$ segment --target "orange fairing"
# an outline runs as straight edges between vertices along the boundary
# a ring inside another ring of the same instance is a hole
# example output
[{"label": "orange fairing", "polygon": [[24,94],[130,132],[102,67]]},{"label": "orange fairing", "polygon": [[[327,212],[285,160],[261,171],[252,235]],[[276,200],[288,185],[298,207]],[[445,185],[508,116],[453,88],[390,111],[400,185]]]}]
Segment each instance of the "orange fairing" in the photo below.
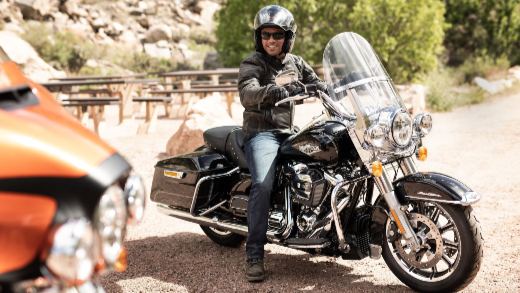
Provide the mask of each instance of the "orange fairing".
[{"label": "orange fairing", "polygon": [[39,100],[38,104],[10,111],[0,110],[0,178],[19,177],[77,177],[86,175],[89,171],[111,155],[116,152],[92,132],[84,127],[60,106],[46,89],[26,79],[23,74],[14,63],[10,62],[0,63],[0,91],[13,86],[28,85]]},{"label": "orange fairing", "polygon": [[57,205],[55,201],[51,198],[42,196],[0,192],[0,274],[19,269],[26,265],[36,257],[43,244],[47,237],[45,237],[56,211]]}]

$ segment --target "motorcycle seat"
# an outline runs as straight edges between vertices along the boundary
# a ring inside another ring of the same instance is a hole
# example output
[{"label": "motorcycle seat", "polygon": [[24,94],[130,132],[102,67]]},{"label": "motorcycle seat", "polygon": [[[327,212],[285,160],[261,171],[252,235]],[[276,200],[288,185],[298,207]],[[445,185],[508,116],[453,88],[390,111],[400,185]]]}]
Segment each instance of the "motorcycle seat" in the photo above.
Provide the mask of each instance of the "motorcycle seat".
[{"label": "motorcycle seat", "polygon": [[203,138],[207,146],[216,151],[223,154],[242,169],[248,169],[245,153],[243,150],[243,145],[244,135],[241,126],[222,126],[220,127],[210,128],[203,133]]}]

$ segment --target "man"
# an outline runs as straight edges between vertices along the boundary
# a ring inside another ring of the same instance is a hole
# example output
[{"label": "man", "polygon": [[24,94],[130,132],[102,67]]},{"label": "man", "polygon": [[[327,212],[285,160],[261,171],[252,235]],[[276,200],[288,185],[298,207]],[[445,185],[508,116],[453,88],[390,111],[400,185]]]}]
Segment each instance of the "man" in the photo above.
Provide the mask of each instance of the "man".
[{"label": "man", "polygon": [[270,196],[273,187],[278,150],[281,142],[290,134],[290,127],[293,116],[292,107],[287,103],[274,107],[276,102],[301,92],[301,88],[293,86],[289,88],[280,87],[275,84],[275,76],[281,71],[291,69],[297,71],[300,81],[304,84],[315,84],[317,88],[324,91],[326,87],[319,79],[312,69],[301,57],[290,54],[295,40],[296,26],[293,15],[285,8],[275,5],[270,5],[259,10],[254,21],[254,36],[256,52],[247,57],[240,65],[238,84],[241,102],[245,109],[243,116],[243,128],[245,135],[245,142],[244,146],[249,169],[251,174],[252,184],[248,202],[248,236],[246,244],[247,263],[246,274],[248,281],[261,281],[265,279],[264,256],[264,246],[267,241],[266,237]]}]

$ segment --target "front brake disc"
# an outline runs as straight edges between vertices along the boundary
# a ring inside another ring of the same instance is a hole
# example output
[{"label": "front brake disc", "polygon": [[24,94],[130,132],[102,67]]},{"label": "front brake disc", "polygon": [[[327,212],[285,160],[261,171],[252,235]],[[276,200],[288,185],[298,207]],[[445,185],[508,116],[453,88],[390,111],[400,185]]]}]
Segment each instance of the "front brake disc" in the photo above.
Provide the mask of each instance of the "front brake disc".
[{"label": "front brake disc", "polygon": [[434,222],[426,216],[416,213],[411,213],[409,216],[409,221],[420,243],[419,249],[416,251],[412,249],[407,245],[407,241],[403,240],[401,235],[400,239],[395,241],[394,244],[400,256],[410,265],[416,268],[425,269],[432,267],[442,258],[443,246],[442,235]]}]

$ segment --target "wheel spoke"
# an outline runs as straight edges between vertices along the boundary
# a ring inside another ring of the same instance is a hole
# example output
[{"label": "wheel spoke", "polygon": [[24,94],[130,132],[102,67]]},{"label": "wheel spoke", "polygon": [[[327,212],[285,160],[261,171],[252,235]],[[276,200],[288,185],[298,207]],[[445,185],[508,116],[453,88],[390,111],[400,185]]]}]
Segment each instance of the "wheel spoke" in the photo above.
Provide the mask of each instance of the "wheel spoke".
[{"label": "wheel spoke", "polygon": [[444,261],[445,262],[446,262],[449,268],[448,269],[450,272],[453,267],[453,264],[450,259],[445,253],[444,255],[443,253],[442,258]]},{"label": "wheel spoke", "polygon": [[437,267],[437,265],[436,265],[432,267],[432,272],[430,276],[430,279],[433,279],[438,272]]},{"label": "wheel spoke", "polygon": [[458,243],[451,241],[452,240],[443,239],[443,243],[444,247],[452,250],[458,250]]},{"label": "wheel spoke", "polygon": [[437,224],[437,222],[439,218],[441,212],[439,208],[437,207],[433,207],[433,211],[430,218],[431,218],[434,223]]},{"label": "wheel spoke", "polygon": [[455,227],[453,223],[451,222],[450,222],[443,226],[444,227],[439,228],[440,234],[442,234],[448,231],[449,230],[453,229]]}]

